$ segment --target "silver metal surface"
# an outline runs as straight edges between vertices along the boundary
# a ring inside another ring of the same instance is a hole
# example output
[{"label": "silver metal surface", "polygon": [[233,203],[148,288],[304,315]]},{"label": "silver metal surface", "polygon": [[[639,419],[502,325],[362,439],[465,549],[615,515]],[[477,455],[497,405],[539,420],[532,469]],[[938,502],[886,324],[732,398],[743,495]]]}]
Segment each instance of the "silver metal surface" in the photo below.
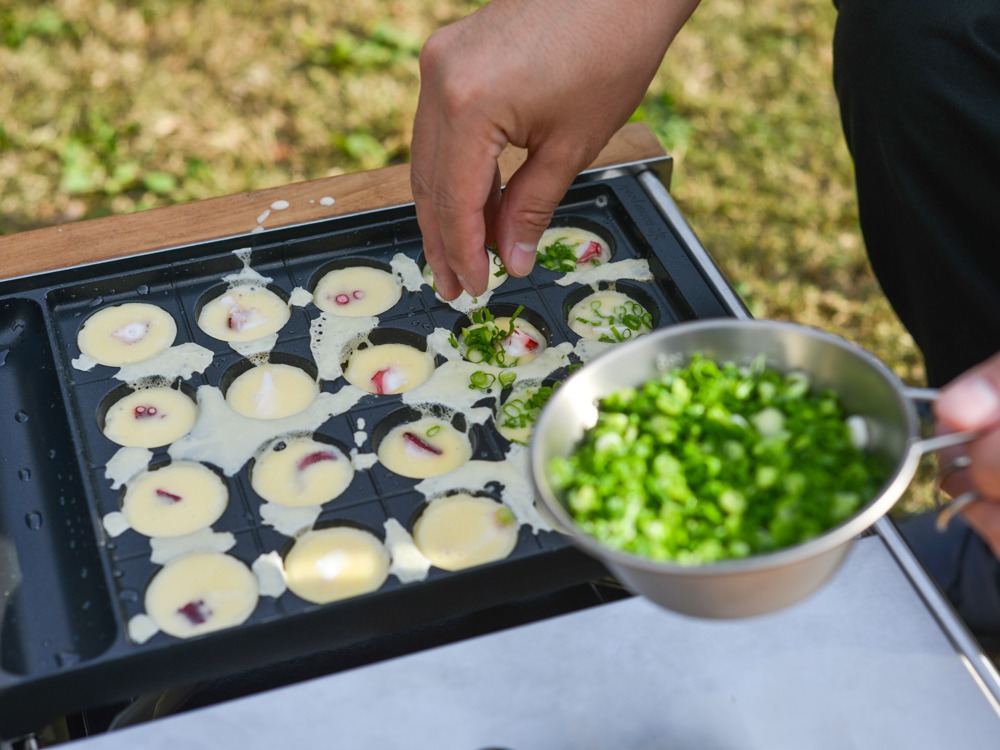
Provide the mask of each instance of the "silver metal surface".
[{"label": "silver metal surface", "polygon": [[859,540],[830,584],[805,601],[782,612],[749,620],[705,621],[674,614],[636,597],[273,690],[71,744],[89,750],[176,750],[180,748],[263,748],[325,746],[385,750],[885,750],[989,749],[997,747],[1000,727],[996,704],[969,670],[877,535]]},{"label": "silver metal surface", "polygon": [[[621,345],[580,369],[553,394],[537,421],[531,446],[532,470],[540,501],[576,545],[600,560],[631,589],[672,610],[693,615],[718,618],[752,616],[789,606],[817,588],[836,570],[854,539],[890,509],[911,481],[920,459],[919,419],[898,378],[874,356],[843,339],[823,331],[781,321],[711,320],[674,325]],[[596,401],[615,390],[642,384],[670,367],[685,364],[695,352],[717,361],[747,363],[762,354],[771,368],[806,373],[815,388],[836,390],[847,413],[861,416],[870,426],[869,449],[887,476],[880,493],[848,521],[808,542],[776,552],[698,566],[659,562],[610,549],[576,528],[560,497],[550,484],[546,468],[553,457],[570,455],[585,430],[596,422]]]}]

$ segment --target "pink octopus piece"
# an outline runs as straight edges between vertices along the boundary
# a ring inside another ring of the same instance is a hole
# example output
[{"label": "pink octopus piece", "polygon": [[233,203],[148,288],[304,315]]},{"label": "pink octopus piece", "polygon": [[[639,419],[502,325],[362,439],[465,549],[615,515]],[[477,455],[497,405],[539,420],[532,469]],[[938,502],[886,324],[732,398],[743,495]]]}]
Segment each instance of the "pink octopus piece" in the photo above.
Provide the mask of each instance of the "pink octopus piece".
[{"label": "pink octopus piece", "polygon": [[239,332],[248,327],[255,317],[255,310],[236,307],[231,310],[228,320],[228,325],[229,329]]},{"label": "pink octopus piece", "polygon": [[181,496],[162,489],[156,489],[156,495],[163,498],[167,499],[173,502],[179,502],[183,499]]},{"label": "pink octopus piece", "polygon": [[338,294],[333,298],[338,305],[348,305],[352,300],[360,300],[364,298],[365,294],[363,290],[358,289],[350,293],[342,293]]},{"label": "pink octopus piece", "polygon": [[537,349],[540,343],[522,330],[515,328],[513,332],[503,343],[504,350],[509,354],[515,357],[522,356]]},{"label": "pink octopus piece", "polygon": [[307,455],[300,459],[297,465],[298,471],[303,471],[310,466],[319,462],[326,461],[337,460],[336,454],[329,451],[317,451]]},{"label": "pink octopus piece", "polygon": [[142,340],[147,335],[149,328],[149,323],[144,321],[138,321],[126,325],[116,330],[112,333],[112,337],[125,344],[130,345]]},{"label": "pink octopus piece", "polygon": [[424,453],[438,456],[443,455],[443,450],[426,442],[412,432],[406,432],[402,435],[409,445]]},{"label": "pink octopus piece", "polygon": [[578,265],[582,264],[600,256],[602,248],[598,242],[594,241],[590,241],[582,253],[578,257],[576,261]]},{"label": "pink octopus piece", "polygon": [[374,384],[377,394],[381,395],[394,393],[401,387],[406,384],[406,377],[395,368],[389,367],[378,371],[371,377],[370,381]]},{"label": "pink octopus piece", "polygon": [[148,418],[156,416],[160,413],[155,406],[148,406],[140,405],[135,407],[134,412],[134,417],[137,419]]},{"label": "pink octopus piece", "polygon": [[178,613],[184,615],[192,625],[199,625],[205,623],[212,616],[212,612],[207,606],[204,601],[199,599],[188,603],[178,609]]}]

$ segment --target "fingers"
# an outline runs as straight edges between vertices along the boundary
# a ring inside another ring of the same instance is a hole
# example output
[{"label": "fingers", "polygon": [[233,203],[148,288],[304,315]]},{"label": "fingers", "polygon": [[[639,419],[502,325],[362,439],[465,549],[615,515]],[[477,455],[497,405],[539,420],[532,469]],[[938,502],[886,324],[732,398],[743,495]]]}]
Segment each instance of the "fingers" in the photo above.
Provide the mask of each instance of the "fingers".
[{"label": "fingers", "polygon": [[965,373],[944,388],[934,407],[935,415],[939,422],[953,430],[979,430],[983,432],[982,436],[967,445],[966,450],[970,463],[968,471],[972,484],[983,494],[990,497],[1000,498],[1000,354]]},{"label": "fingers", "polygon": [[553,214],[575,177],[597,155],[581,149],[574,150],[573,156],[556,154],[555,149],[542,147],[531,154],[510,180],[501,200],[496,224],[498,253],[510,274],[519,277],[527,276],[533,268],[539,239],[550,223]]}]

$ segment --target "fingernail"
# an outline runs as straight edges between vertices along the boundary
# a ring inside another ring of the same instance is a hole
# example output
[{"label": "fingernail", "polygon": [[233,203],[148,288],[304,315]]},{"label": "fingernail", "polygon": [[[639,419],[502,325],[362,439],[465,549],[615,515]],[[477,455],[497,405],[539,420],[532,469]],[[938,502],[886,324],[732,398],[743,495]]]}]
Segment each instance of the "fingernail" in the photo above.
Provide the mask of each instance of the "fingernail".
[{"label": "fingernail", "polygon": [[995,421],[1000,408],[1000,395],[993,383],[984,377],[974,376],[967,379],[959,381],[943,390],[937,404],[937,413],[949,422],[965,428],[972,428]]},{"label": "fingernail", "polygon": [[475,288],[464,276],[458,275],[458,279],[464,291],[472,297],[476,297],[477,293]]},{"label": "fingernail", "polygon": [[528,275],[532,270],[537,252],[537,246],[519,242],[514,245],[508,265],[508,270],[512,275],[522,277]]}]

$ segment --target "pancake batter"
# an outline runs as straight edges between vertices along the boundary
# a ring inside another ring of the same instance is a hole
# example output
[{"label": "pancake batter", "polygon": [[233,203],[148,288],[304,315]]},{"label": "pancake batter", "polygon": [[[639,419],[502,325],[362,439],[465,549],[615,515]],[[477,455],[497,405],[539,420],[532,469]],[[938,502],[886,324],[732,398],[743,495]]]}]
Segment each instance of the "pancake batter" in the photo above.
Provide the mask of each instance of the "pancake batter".
[{"label": "pancake batter", "polygon": [[81,352],[101,364],[111,366],[120,366],[141,362],[156,356],[167,350],[175,340],[177,331],[176,323],[172,316],[160,307],[146,303],[127,303],[101,309],[86,319],[78,333],[77,342]]},{"label": "pancake batter", "polygon": [[106,413],[102,431],[106,437],[119,445],[127,447],[153,448],[170,444],[189,432],[197,418],[198,410],[194,401],[180,390],[166,386],[138,389],[115,402]]},{"label": "pancake batter", "polygon": [[253,367],[235,378],[226,391],[225,398],[230,407],[239,414],[255,419],[274,420],[297,414],[307,409],[316,399],[319,394],[319,386],[313,377],[297,366],[276,363],[269,363]]},{"label": "pancake batter", "polygon": [[256,340],[276,333],[290,318],[290,306],[278,295],[266,287],[258,284],[249,284],[230,288],[204,305],[198,317],[198,326],[211,337],[225,342],[243,342]]},{"label": "pancake batter", "polygon": [[543,234],[538,244],[538,263],[549,270],[564,272],[570,272],[607,263],[611,257],[611,249],[607,242],[596,233],[577,227],[549,227]]},{"label": "pancake batter", "polygon": [[289,507],[320,505],[336,498],[344,492],[353,480],[354,467],[350,459],[336,446],[304,436],[277,439],[267,445],[255,459],[250,475],[251,485],[255,492],[267,501]]},{"label": "pancake batter", "polygon": [[369,532],[346,526],[339,526],[308,531],[298,538],[285,557],[284,564],[286,580],[290,590],[304,600],[322,604],[376,591],[387,580],[390,561],[389,555],[381,541]]},{"label": "pancake batter", "polygon": [[259,595],[257,579],[245,563],[225,554],[216,552],[201,552],[171,560],[156,574],[147,588],[145,596],[145,610],[162,632],[180,638],[188,638],[238,625],[246,621],[255,609]]},{"label": "pancake batter", "polygon": [[462,493],[432,499],[415,524],[413,536],[418,550],[437,567],[451,572],[503,559],[509,556],[517,543],[518,524],[512,512],[505,506],[487,497]]},{"label": "pancake batter", "polygon": [[221,517],[228,503],[228,488],[221,478],[205,465],[192,461],[176,461],[157,469],[144,471],[132,478],[126,485],[122,506],[122,512],[129,525],[138,533],[151,537],[175,537],[187,535],[210,526]]},{"label": "pancake batter", "polygon": [[344,376],[350,383],[371,393],[380,394],[391,394],[404,392],[423,384],[430,378],[435,366],[433,355],[408,345],[397,343],[390,343],[371,346],[353,351],[344,372]]},{"label": "pancake batter", "polygon": [[377,315],[391,309],[399,300],[403,289],[399,280],[394,274],[368,266],[359,266],[336,269],[323,276],[317,284],[313,295],[314,303],[319,309],[340,316],[356,317]]},{"label": "pancake batter", "polygon": [[415,421],[401,424],[389,431],[381,441],[377,449],[378,460],[388,469],[400,475],[412,478],[426,478],[447,473],[459,467],[471,458],[472,449],[467,435],[454,428],[449,422],[433,417],[424,417]]},{"label": "pancake batter", "polygon": [[570,328],[581,337],[593,340],[614,343],[636,337],[652,330],[652,316],[643,306],[626,294],[617,291],[605,290],[596,292],[586,297],[573,306],[569,312],[567,318]]}]

